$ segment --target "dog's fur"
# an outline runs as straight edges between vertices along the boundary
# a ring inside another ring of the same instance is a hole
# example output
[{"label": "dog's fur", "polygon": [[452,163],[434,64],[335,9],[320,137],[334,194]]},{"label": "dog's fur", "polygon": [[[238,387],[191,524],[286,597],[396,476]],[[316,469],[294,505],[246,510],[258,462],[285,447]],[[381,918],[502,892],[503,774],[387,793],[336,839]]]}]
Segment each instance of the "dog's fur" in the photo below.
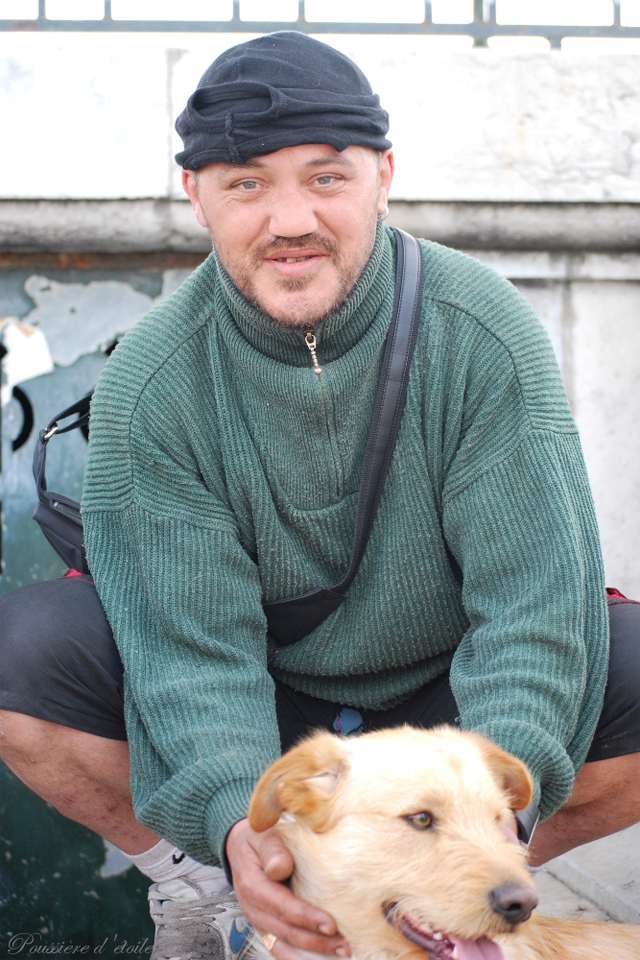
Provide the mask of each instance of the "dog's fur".
[{"label": "dog's fur", "polygon": [[[504,826],[510,819],[510,810],[526,808],[532,797],[531,777],[522,763],[482,737],[445,727],[427,731],[404,727],[347,739],[320,733],[291,749],[265,773],[255,789],[248,816],[252,828],[259,832],[275,825],[296,861],[292,884],[295,893],[333,915],[356,960],[448,960],[453,957],[500,958],[500,947],[505,960],[640,960],[640,927],[533,916],[520,922],[510,922],[492,906],[496,891],[512,889],[533,907],[532,882],[524,863],[524,849],[509,841]],[[402,933],[401,927],[419,942],[415,944]]]}]

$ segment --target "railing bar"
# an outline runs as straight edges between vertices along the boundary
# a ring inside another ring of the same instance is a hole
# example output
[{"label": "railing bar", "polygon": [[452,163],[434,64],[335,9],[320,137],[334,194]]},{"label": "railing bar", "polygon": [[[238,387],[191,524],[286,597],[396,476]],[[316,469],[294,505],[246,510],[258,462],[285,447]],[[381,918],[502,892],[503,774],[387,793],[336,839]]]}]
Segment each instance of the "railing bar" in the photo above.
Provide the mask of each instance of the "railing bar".
[{"label": "railing bar", "polygon": [[613,21],[613,25],[617,27],[621,27],[621,19],[620,0],[613,0],[613,15],[614,13]]},{"label": "railing bar", "polygon": [[[605,38],[640,38],[640,27],[623,27],[620,23],[620,1],[614,0],[615,22],[610,26],[496,24],[492,19],[495,15],[495,1],[491,0],[483,9],[490,19],[463,24],[432,23],[430,0],[425,0],[425,21],[417,23],[310,22],[306,20],[305,0],[298,0],[298,20],[289,22],[286,28],[314,34],[376,34],[399,35],[468,36],[481,45],[490,36],[533,36],[546,38],[555,49],[565,37]],[[243,21],[239,19],[239,0],[233,0],[233,16],[231,20],[209,21],[144,21],[112,19],[112,0],[104,0],[104,19],[95,21],[50,20],[45,17],[45,0],[38,0],[38,20],[21,21],[0,19],[0,32],[27,32],[31,31],[86,32],[236,32],[265,33],[283,29],[283,22]],[[478,0],[474,0],[474,14],[479,12]]]}]

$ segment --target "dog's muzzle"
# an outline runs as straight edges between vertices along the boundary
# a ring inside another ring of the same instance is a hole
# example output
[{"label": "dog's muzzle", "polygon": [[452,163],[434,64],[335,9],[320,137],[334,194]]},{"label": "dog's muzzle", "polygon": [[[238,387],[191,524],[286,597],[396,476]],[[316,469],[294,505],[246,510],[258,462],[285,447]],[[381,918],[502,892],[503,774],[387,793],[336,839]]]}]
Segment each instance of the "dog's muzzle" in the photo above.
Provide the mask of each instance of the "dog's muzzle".
[{"label": "dog's muzzle", "polygon": [[484,937],[474,941],[466,940],[455,935],[433,930],[419,923],[408,914],[400,914],[395,903],[385,903],[382,908],[386,920],[407,939],[426,950],[430,960],[504,960],[501,948],[494,942]]}]

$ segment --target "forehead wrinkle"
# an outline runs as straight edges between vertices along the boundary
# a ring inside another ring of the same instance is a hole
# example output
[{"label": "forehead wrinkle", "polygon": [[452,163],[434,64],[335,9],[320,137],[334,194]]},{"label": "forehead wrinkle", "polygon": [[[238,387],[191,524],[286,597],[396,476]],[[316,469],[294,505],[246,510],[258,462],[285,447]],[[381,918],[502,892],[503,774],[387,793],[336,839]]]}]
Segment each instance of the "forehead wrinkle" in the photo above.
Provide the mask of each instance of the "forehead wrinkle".
[{"label": "forehead wrinkle", "polygon": [[[213,165],[217,170],[217,179],[225,180],[230,176],[242,176],[243,170],[264,170],[268,172],[272,169],[271,165],[260,157],[246,159],[240,163],[219,162]],[[349,158],[335,150],[332,154],[313,157],[302,164],[300,169],[314,169],[330,165],[339,166],[352,171],[357,171],[357,165]]]},{"label": "forehead wrinkle", "polygon": [[[334,155],[324,156],[312,158],[304,162],[303,166],[313,168],[329,164],[333,164],[354,169],[355,165],[352,160],[339,154]],[[229,164],[225,163],[220,165],[222,175],[226,175],[230,173],[236,174],[244,169],[269,169],[270,165],[262,161],[258,158],[251,158],[239,164]]]},{"label": "forehead wrinkle", "polygon": [[348,158],[339,154],[337,155],[333,155],[311,159],[305,163],[305,166],[312,167],[322,166],[326,164],[332,164],[354,168],[355,168],[355,164]]}]

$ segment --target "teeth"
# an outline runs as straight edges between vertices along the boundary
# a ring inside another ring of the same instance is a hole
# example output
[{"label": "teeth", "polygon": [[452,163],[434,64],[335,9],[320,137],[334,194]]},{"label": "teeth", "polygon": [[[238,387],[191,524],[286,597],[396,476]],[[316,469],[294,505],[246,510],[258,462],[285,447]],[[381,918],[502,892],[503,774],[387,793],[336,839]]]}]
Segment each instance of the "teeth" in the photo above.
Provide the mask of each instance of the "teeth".
[{"label": "teeth", "polygon": [[443,934],[437,931],[432,934],[434,940],[439,941],[443,940]]},{"label": "teeth", "polygon": [[459,960],[459,956],[457,944],[453,949],[451,953],[451,956],[452,960]]}]

